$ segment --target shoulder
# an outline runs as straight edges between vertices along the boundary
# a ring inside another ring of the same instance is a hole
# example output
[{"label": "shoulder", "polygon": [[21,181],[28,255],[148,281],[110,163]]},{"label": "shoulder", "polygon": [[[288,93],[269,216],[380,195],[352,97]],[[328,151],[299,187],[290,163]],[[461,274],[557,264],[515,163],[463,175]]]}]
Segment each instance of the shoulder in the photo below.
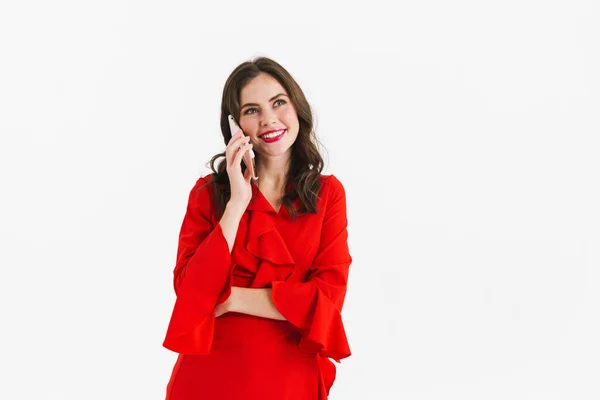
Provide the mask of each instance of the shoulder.
[{"label": "shoulder", "polygon": [[344,185],[342,183],[334,174],[326,175],[321,174],[320,178],[321,180],[321,191],[324,202],[329,205],[332,203],[340,200],[345,201],[345,197],[346,197]]},{"label": "shoulder", "polygon": [[197,206],[207,212],[212,206],[212,197],[214,193],[213,184],[213,174],[207,174],[196,179],[194,184],[189,193],[189,198],[188,198],[190,205]]},{"label": "shoulder", "polygon": [[342,183],[335,175],[331,174],[327,175],[321,174],[320,176],[321,182],[323,189],[324,189],[331,192],[344,192],[344,187]]},{"label": "shoulder", "polygon": [[209,183],[213,181],[214,177],[213,173],[210,173],[199,177],[196,182],[196,185],[202,185],[206,183]]},{"label": "shoulder", "polygon": [[201,191],[208,188],[212,185],[214,178],[212,173],[198,177],[192,189],[192,191],[196,192],[197,191]]}]

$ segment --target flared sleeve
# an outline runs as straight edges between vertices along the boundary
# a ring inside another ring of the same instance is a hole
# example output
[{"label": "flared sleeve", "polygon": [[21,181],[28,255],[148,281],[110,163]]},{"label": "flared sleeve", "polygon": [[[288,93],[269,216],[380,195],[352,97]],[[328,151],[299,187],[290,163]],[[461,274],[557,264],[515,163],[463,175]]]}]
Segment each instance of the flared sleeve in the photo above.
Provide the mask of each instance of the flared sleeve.
[{"label": "flared sleeve", "polygon": [[213,218],[209,185],[201,187],[211,179],[209,175],[198,179],[190,193],[186,211],[180,230],[173,281],[176,298],[163,346],[168,349],[181,354],[206,354],[210,352],[213,340],[215,317],[215,307],[225,301],[230,296],[232,279],[231,254],[220,224]]},{"label": "flared sleeve", "polygon": [[341,315],[346,292],[349,269],[352,259],[349,253],[348,242],[345,189],[341,183],[334,175],[330,175],[328,185],[328,193],[318,252],[310,268],[309,275],[305,282],[272,281],[272,299],[275,306],[282,315],[301,332],[300,348],[306,351],[319,353],[322,357],[330,357],[338,362],[351,355]]}]

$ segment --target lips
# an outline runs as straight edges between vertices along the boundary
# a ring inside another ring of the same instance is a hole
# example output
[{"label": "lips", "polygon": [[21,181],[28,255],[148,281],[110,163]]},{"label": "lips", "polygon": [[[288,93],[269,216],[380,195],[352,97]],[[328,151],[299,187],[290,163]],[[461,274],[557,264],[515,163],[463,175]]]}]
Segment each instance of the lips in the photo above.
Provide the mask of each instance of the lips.
[{"label": "lips", "polygon": [[273,143],[278,141],[286,135],[284,134],[288,131],[285,129],[277,131],[273,131],[276,132],[276,136],[267,138],[268,137],[264,137],[264,134],[259,138],[263,141],[267,143]]}]

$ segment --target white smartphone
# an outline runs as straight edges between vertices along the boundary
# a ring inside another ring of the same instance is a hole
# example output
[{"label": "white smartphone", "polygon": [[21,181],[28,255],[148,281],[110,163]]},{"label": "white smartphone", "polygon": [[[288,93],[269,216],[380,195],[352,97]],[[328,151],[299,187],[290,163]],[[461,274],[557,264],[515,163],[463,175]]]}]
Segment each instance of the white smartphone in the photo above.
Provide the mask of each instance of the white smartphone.
[{"label": "white smartphone", "polygon": [[[255,168],[255,155],[252,149],[251,149],[244,154],[243,161],[248,169],[249,167],[252,178],[256,180],[258,178],[255,173],[256,169]],[[231,134],[233,137],[237,131],[241,129],[237,123],[232,115],[228,116]],[[242,137],[246,137],[245,136],[242,130]]]}]

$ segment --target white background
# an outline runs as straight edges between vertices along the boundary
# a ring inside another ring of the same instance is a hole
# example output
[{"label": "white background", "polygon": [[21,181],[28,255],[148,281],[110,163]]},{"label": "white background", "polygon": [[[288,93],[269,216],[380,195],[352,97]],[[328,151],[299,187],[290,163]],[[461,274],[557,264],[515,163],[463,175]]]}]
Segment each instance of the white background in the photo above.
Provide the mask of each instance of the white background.
[{"label": "white background", "polygon": [[336,174],[347,190],[350,250],[354,260],[343,316],[353,355],[340,363],[330,399],[592,400],[600,398],[600,213],[599,209],[600,7],[596,1],[459,1],[401,2],[253,2],[61,1],[6,1],[0,7],[0,235],[0,311],[0,399],[162,399],[176,355],[161,346],[174,301],[172,278],[178,234],[189,191],[212,155],[225,149],[219,126],[220,100],[225,79],[239,63],[264,54],[282,64],[298,81],[315,112],[317,134],[327,149],[325,174]]}]

